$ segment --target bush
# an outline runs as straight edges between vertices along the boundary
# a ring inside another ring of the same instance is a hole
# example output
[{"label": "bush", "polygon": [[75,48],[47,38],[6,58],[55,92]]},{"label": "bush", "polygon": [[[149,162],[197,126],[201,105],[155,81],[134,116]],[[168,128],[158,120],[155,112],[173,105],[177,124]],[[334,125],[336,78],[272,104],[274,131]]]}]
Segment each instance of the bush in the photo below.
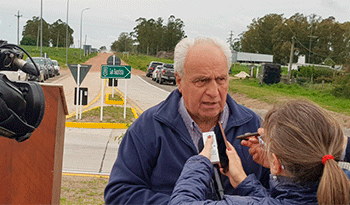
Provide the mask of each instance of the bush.
[{"label": "bush", "polygon": [[333,77],[339,75],[339,72],[328,68],[319,67],[311,66],[302,66],[297,69],[299,70],[293,70],[292,72],[292,76],[297,78],[299,77],[308,78],[310,82],[311,80],[318,83],[322,82],[322,80],[325,80],[325,82],[331,82],[334,80]]},{"label": "bush", "polygon": [[345,98],[350,99],[350,73],[348,73],[342,76],[337,77],[335,81],[334,82],[334,88],[331,93],[335,96],[337,97],[341,97]]}]

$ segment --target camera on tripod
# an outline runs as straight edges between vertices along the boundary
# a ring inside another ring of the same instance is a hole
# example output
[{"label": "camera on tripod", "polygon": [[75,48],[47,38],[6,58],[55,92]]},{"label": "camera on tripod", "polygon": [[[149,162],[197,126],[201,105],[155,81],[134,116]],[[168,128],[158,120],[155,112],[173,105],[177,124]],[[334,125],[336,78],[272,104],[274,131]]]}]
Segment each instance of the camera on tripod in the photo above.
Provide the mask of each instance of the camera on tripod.
[{"label": "camera on tripod", "polygon": [[[21,142],[28,139],[34,131],[40,124],[43,118],[45,109],[45,98],[44,93],[40,85],[36,82],[22,81],[12,81],[4,74],[0,72],[0,136],[18,140],[16,141]],[[22,48],[13,44],[2,43],[0,46],[0,71],[16,71],[21,70],[28,74],[36,76],[40,75],[39,69],[29,54]],[[32,62],[31,64],[23,60],[23,53],[25,53]]]}]

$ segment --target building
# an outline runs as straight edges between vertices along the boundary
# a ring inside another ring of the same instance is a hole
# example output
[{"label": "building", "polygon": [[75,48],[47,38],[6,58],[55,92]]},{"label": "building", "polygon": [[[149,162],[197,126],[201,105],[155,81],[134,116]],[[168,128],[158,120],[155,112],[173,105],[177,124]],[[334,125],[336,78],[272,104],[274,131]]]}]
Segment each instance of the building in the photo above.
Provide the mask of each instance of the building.
[{"label": "building", "polygon": [[264,54],[250,53],[240,52],[232,51],[232,63],[237,63],[235,62],[244,63],[272,63],[273,61],[273,55]]}]

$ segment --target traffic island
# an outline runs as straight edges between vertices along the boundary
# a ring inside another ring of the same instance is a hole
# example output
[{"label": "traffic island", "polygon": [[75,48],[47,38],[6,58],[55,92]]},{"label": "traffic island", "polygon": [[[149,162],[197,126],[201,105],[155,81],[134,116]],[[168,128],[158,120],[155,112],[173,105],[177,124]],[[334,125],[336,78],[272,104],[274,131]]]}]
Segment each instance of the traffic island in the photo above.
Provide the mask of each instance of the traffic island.
[{"label": "traffic island", "polygon": [[119,93],[115,94],[114,93],[114,97],[111,93],[107,93],[106,96],[105,100],[105,104],[112,105],[124,105],[124,99]]},{"label": "traffic island", "polygon": [[124,111],[124,107],[120,106],[104,106],[103,109],[103,119],[104,120],[100,121],[100,107],[96,107],[86,111],[82,113],[81,119],[76,119],[76,116],[69,117],[66,121],[66,127],[79,128],[105,129],[127,129],[138,117],[134,108],[126,108],[126,118],[124,119],[123,115]]}]

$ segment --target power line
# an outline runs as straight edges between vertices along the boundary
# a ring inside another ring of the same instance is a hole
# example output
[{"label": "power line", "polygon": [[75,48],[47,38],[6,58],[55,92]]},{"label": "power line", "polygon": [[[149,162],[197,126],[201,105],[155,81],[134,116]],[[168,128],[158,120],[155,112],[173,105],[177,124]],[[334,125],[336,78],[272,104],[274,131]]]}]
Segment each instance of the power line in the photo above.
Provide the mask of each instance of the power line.
[{"label": "power line", "polygon": [[296,41],[305,49],[310,53],[311,53],[324,58],[327,58],[327,56],[324,56],[315,52],[314,52],[303,45],[298,39],[296,35],[296,34],[287,23],[284,23],[284,25],[285,25],[289,28],[293,35],[293,39],[294,37]]}]

